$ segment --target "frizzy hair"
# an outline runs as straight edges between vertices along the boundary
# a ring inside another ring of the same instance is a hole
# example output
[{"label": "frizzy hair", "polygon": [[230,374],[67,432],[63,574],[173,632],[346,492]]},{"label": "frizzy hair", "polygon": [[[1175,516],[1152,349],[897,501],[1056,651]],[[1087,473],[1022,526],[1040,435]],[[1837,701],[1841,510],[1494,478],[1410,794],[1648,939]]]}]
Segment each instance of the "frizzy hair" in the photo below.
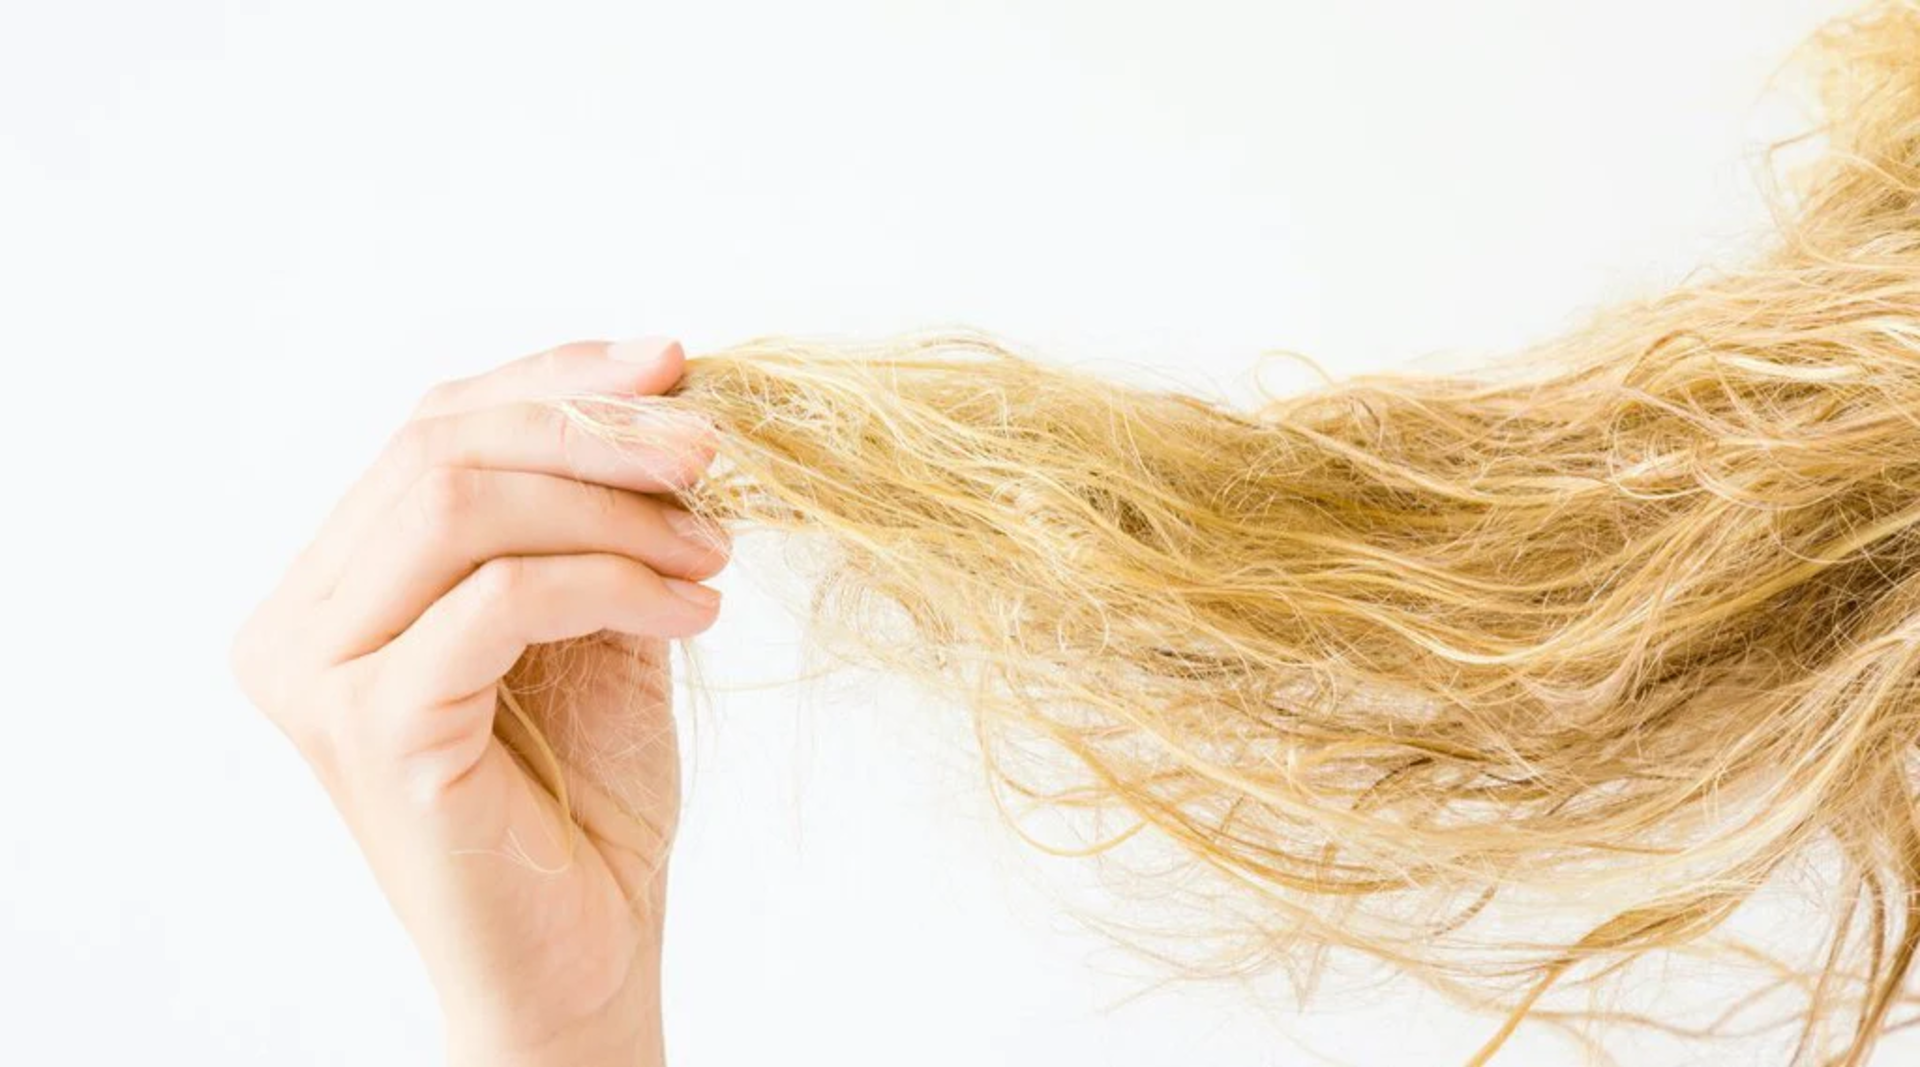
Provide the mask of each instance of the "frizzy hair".
[{"label": "frizzy hair", "polygon": [[[1915,776],[1920,724],[1920,5],[1890,2],[1827,28],[1815,47],[1827,108],[1820,161],[1800,174],[1771,245],[1750,264],[1608,312],[1587,327],[1476,376],[1379,376],[1335,383],[1246,413],[1186,396],[1122,386],[1022,357],[985,337],[958,332],[861,346],[764,339],[698,358],[670,398],[565,402],[579,424],[620,440],[643,434],[620,408],[690,409],[719,427],[719,463],[686,504],[732,526],[790,532],[828,549],[815,605],[837,645],[858,661],[947,685],[974,714],[990,761],[1010,797],[1106,817],[1109,845],[1139,832],[1171,845],[1233,894],[1246,966],[1326,949],[1358,953],[1449,988],[1478,988],[1508,1015],[1473,1063],[1484,1063],[1549,991],[1703,939],[1788,864],[1825,854],[1836,914],[1824,954],[1805,969],[1797,1062],[1864,1063],[1902,998],[1920,940],[1920,829]],[[1598,914],[1564,936],[1487,939],[1487,916],[1526,926],[1534,902],[1585,900]],[[1061,779],[1029,772],[1036,750],[1060,755]]]}]

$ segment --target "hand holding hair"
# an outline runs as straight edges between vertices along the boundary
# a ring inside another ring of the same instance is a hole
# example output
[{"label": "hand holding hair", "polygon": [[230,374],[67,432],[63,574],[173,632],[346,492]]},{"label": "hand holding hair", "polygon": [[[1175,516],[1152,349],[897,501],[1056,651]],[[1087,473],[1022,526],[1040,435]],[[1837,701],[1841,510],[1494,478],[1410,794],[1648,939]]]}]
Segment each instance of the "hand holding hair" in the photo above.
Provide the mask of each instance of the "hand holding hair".
[{"label": "hand holding hair", "polygon": [[685,357],[676,342],[574,343],[432,391],[235,640],[234,667],[249,695],[296,743],[342,813],[425,962],[446,1013],[449,1062],[457,1067],[656,1064],[662,1061],[658,985],[666,864],[680,800],[664,642],[704,630],[716,617],[718,593],[700,584],[727,561],[725,537],[656,495],[689,486],[712,457],[711,427],[697,418],[660,413],[629,429],[641,445],[617,446],[575,433],[573,424],[542,400],[565,395],[659,393],[679,379]]}]

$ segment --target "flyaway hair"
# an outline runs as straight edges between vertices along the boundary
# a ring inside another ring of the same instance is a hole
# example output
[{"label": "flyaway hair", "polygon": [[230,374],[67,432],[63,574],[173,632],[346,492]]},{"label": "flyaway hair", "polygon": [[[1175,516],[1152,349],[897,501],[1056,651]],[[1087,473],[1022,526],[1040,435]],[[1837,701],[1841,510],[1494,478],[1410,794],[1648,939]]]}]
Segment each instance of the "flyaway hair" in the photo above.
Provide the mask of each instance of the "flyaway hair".
[{"label": "flyaway hair", "polygon": [[[1900,1015],[1920,938],[1920,40],[1920,5],[1882,4],[1825,30],[1813,50],[1827,107],[1820,161],[1800,174],[1771,242],[1750,264],[1608,312],[1586,327],[1479,375],[1370,377],[1331,385],[1251,411],[1111,383],[1021,357],[982,335],[939,335],[864,346],[763,339],[697,359],[671,398],[565,402],[582,426],[632,439],[634,405],[697,411],[720,427],[720,463],[686,504],[735,527],[786,531],[820,546],[827,561],[814,603],[837,650],[857,662],[934,681],[972,712],[1005,797],[1084,815],[1114,842],[1141,834],[1177,849],[1219,886],[1241,969],[1288,966],[1316,953],[1359,954],[1503,1010],[1479,1064],[1559,990],[1600,980],[1648,954],[1702,944],[1771,878],[1815,856],[1835,907],[1823,952],[1783,978],[1798,994],[1796,1062],[1860,1065]],[[1574,900],[1593,910],[1586,923],[1567,929],[1554,908]]]}]

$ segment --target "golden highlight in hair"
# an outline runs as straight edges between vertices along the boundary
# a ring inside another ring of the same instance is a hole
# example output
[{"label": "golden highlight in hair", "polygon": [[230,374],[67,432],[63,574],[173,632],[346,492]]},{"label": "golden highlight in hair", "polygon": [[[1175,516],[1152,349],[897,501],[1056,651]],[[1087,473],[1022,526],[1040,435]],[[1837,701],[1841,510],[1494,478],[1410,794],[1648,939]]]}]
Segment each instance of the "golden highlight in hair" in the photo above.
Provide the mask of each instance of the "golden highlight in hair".
[{"label": "golden highlight in hair", "polygon": [[[1228,892],[1216,913],[1252,969],[1323,950],[1357,954],[1499,1004],[1510,1016],[1474,1062],[1484,1062],[1551,990],[1603,978],[1650,952],[1696,944],[1788,865],[1818,853],[1838,904],[1822,957],[1787,978],[1802,993],[1797,1061],[1861,1064],[1895,1018],[1920,940],[1920,825],[1915,778],[1920,722],[1920,6],[1898,2],[1829,27],[1817,47],[1828,110],[1821,161],[1802,174],[1775,241],[1752,264],[1607,313],[1594,324],[1479,376],[1369,376],[1241,412],[1190,397],[1121,386],[1022,358],[981,335],[946,334],[860,347],[767,339],[699,358],[672,398],[567,402],[579,422],[613,437],[639,433],[625,408],[693,409],[721,428],[721,463],[686,503],[729,524],[790,532],[829,548],[815,607],[858,661],[948,684],[975,714],[992,767],[1015,798],[1103,817],[1109,845],[1137,833],[1173,846]],[[1595,908],[1590,922],[1543,937],[1551,902]],[[1061,777],[1034,772],[1034,756],[1051,752]]]}]

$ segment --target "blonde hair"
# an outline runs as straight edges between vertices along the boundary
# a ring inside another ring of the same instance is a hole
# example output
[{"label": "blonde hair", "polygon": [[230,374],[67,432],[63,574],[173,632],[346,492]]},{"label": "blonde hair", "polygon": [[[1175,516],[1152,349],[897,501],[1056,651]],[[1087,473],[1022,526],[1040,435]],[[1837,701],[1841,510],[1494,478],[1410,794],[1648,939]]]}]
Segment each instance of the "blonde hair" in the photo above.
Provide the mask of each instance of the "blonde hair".
[{"label": "blonde hair", "polygon": [[[1181,395],[1130,388],[1022,358],[987,337],[948,333],[860,347],[762,339],[697,359],[672,398],[623,402],[695,410],[721,428],[721,464],[685,503],[724,522],[796,533],[830,548],[815,607],[859,661],[952,685],[976,717],[994,771],[1017,798],[1127,820],[1094,848],[1143,832],[1175,846],[1229,892],[1218,913],[1243,933],[1234,967],[1256,967],[1324,949],[1349,950],[1500,1004],[1510,1017],[1473,1063],[1488,1059],[1549,988],[1603,977],[1644,954],[1701,940],[1787,864],[1826,852],[1838,907],[1824,957],[1795,979],[1805,997],[1798,1060],[1829,1054],[1863,1064],[1901,997],[1920,938],[1920,826],[1914,781],[1920,699],[1920,6],[1891,2],[1821,34],[1825,152],[1780,217],[1778,241],[1751,265],[1609,312],[1592,325],[1486,374],[1352,379],[1246,413]],[[1603,914],[1566,936],[1487,939],[1487,916],[1528,922],[1533,906],[1575,898]],[[580,423],[615,438],[638,433],[604,401],[567,404]],[[1050,751],[1067,779],[1034,772],[1033,756]]]}]

